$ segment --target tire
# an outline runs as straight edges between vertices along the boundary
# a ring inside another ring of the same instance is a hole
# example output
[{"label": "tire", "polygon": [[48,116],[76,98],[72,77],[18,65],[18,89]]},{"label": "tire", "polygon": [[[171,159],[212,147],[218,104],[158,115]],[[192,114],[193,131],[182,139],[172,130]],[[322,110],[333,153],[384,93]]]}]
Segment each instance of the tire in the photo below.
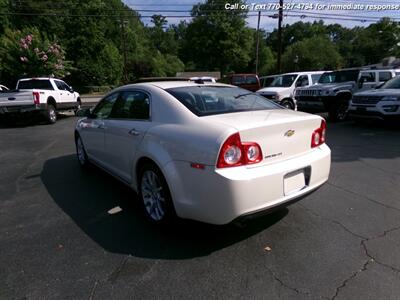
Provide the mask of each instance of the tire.
[{"label": "tire", "polygon": [[79,163],[82,168],[87,168],[90,164],[83,142],[80,136],[78,134],[75,140],[77,158]]},{"label": "tire", "polygon": [[48,104],[45,113],[45,118],[48,124],[52,124],[56,123],[57,119],[57,112],[53,104]]},{"label": "tire", "polygon": [[143,209],[146,216],[152,223],[159,224],[164,224],[169,223],[174,220],[176,216],[172,201],[171,195],[166,181],[160,169],[154,163],[147,163],[140,169],[139,173],[138,190],[139,198],[143,205]]},{"label": "tire", "polygon": [[328,113],[329,119],[330,121],[335,122],[339,122],[343,121],[347,118],[348,108],[348,103],[346,102],[342,102],[340,103],[332,106]]},{"label": "tire", "polygon": [[294,106],[293,102],[290,100],[284,100],[281,102],[281,106],[283,106],[288,109],[294,110],[295,107]]}]

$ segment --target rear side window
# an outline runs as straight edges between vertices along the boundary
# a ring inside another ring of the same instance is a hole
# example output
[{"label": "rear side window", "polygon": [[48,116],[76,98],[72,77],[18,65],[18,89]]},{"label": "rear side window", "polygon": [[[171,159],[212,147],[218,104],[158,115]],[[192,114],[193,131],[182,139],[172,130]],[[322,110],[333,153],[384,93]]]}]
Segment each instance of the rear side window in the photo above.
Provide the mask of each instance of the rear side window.
[{"label": "rear side window", "polygon": [[192,86],[188,87],[184,87],[168,89],[166,90],[193,113],[198,116],[203,116],[238,112],[245,111],[251,111],[277,109],[281,109],[281,107],[259,95],[237,87],[196,86]]},{"label": "rear side window", "polygon": [[149,97],[146,93],[139,91],[126,91],[121,93],[110,115],[110,118],[127,119],[148,120],[150,117],[150,101]]},{"label": "rear side window", "polygon": [[36,80],[28,80],[20,81],[18,84],[18,89],[35,89],[50,90],[54,90],[54,89],[50,81],[51,80],[43,80],[37,79],[39,80],[34,79]]},{"label": "rear side window", "polygon": [[379,81],[387,81],[391,79],[392,77],[391,72],[379,72]]}]

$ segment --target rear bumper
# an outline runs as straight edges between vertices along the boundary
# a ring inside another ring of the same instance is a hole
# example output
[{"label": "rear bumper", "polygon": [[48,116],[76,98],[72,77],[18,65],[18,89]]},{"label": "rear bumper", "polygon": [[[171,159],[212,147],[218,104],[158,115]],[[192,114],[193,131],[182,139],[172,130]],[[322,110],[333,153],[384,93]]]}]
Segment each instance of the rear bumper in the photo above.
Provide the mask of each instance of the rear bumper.
[{"label": "rear bumper", "polygon": [[44,109],[43,105],[37,105],[31,104],[33,105],[28,105],[8,106],[0,106],[0,115],[3,114],[16,114],[29,112],[38,111]]},{"label": "rear bumper", "polygon": [[[164,169],[174,202],[175,208],[178,216],[214,224],[226,224],[241,216],[272,210],[278,207],[287,206],[293,201],[313,191],[328,180],[330,169],[330,150],[327,145],[323,145],[308,153],[295,158],[258,167],[241,167],[222,169],[216,169],[212,165],[203,170],[191,168],[190,163],[173,161],[166,165]],[[304,184],[294,187],[287,183],[294,178],[293,174],[304,174]]]}]

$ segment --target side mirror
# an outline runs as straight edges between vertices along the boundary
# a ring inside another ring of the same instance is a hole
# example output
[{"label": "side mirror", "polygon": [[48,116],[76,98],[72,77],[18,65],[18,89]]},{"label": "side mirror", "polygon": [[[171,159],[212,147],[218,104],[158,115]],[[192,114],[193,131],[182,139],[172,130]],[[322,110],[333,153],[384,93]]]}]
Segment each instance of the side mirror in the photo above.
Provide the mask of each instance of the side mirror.
[{"label": "side mirror", "polygon": [[82,108],[77,111],[76,116],[81,117],[90,117],[92,116],[91,109],[89,108]]},{"label": "side mirror", "polygon": [[69,91],[72,93],[74,93],[74,90],[72,86],[69,86]]},{"label": "side mirror", "polygon": [[384,82],[382,83],[381,83],[375,86],[375,89],[379,89],[386,83]]}]

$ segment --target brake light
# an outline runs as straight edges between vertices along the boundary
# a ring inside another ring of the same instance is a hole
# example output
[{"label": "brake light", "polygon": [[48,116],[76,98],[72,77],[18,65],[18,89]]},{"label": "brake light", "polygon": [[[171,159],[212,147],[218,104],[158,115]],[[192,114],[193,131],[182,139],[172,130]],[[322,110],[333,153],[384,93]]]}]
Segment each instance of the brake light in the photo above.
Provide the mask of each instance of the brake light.
[{"label": "brake light", "polygon": [[311,147],[314,148],[319,146],[325,143],[326,139],[326,121],[324,120],[321,121],[321,126],[313,132],[311,142]]},{"label": "brake light", "polygon": [[262,161],[262,152],[260,147],[257,143],[251,142],[241,142],[241,139],[239,133],[235,133],[229,137],[224,143],[221,148],[218,158],[217,163],[217,168],[221,168],[232,167],[250,164],[256,163]]},{"label": "brake light", "polygon": [[33,96],[34,104],[38,105],[39,103],[40,105],[40,96],[39,92],[33,92]]}]

